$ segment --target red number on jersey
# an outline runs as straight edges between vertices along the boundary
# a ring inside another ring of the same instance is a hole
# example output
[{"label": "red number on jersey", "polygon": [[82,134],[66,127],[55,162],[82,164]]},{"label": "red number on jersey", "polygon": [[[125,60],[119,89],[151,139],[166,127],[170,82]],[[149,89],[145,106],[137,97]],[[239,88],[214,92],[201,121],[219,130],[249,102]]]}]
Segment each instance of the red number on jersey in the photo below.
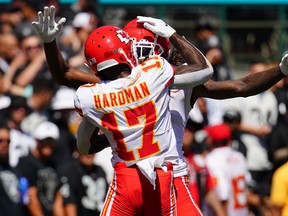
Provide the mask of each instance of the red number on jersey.
[{"label": "red number on jersey", "polygon": [[[152,57],[147,60],[141,64],[141,67],[144,72],[148,72],[150,70],[154,68],[160,68],[161,66],[161,60],[159,56],[154,56],[156,57]],[[153,59],[156,61],[151,61]]]},{"label": "red number on jersey", "polygon": [[244,176],[239,176],[232,179],[233,192],[234,204],[234,208],[237,209],[246,207],[247,203],[246,185],[245,178]]},{"label": "red number on jersey", "polygon": [[[161,150],[157,142],[154,141],[154,128],[156,120],[156,112],[155,107],[152,101],[151,101],[135,108],[124,111],[124,114],[126,118],[127,124],[130,127],[137,126],[141,125],[140,118],[144,118],[144,124],[142,128],[142,146],[137,149],[138,155],[140,159],[156,154]],[[119,131],[117,122],[116,117],[114,113],[105,113],[101,119],[103,126],[113,133],[113,137],[116,142],[117,140],[117,152],[120,158],[127,161],[131,161],[136,160],[136,158],[133,152],[128,150],[125,143],[123,134]]]}]

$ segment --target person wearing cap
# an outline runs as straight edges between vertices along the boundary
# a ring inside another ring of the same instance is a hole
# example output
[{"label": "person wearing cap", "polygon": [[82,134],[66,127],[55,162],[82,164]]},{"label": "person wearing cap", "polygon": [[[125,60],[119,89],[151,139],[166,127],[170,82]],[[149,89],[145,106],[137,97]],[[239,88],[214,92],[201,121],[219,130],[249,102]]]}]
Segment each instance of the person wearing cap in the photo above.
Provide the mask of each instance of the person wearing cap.
[{"label": "person wearing cap", "polygon": [[59,131],[58,127],[53,122],[46,121],[37,125],[34,130],[32,134],[37,143],[36,148],[30,153],[26,156],[20,158],[17,168],[21,176],[27,178],[29,187],[28,188],[29,200],[25,207],[27,210],[27,215],[41,215],[50,216],[54,215],[53,211],[60,211],[60,205],[56,205],[60,200],[60,196],[58,191],[59,183],[59,178],[52,160],[54,149],[57,144],[59,137]]},{"label": "person wearing cap", "polygon": [[241,216],[248,216],[248,185],[250,182],[251,178],[250,174],[248,170],[247,163],[245,157],[239,152],[235,150],[230,146],[231,142],[231,131],[229,127],[225,124],[221,123],[216,125],[208,126],[205,129],[208,135],[207,141],[209,146],[210,152],[206,156],[206,162],[207,166],[211,173],[213,179],[216,184],[216,191],[219,197],[226,212],[226,215]]},{"label": "person wearing cap", "polygon": [[208,213],[213,211],[213,216],[222,216],[226,215],[224,209],[218,196],[215,190],[216,186],[215,181],[214,183],[209,170],[206,165],[205,160],[206,148],[205,141],[207,138],[207,133],[203,129],[203,124],[196,122],[192,119],[188,119],[186,126],[184,131],[183,142],[184,155],[188,165],[189,173],[189,190],[190,190],[194,200],[201,209],[204,215],[210,214]]},{"label": "person wearing cap", "polygon": [[20,157],[26,156],[29,152],[35,148],[36,144],[35,140],[30,136],[24,133],[21,129],[20,125],[24,118],[27,117],[30,112],[30,108],[27,104],[27,98],[20,96],[11,96],[11,102],[9,106],[3,110],[3,113],[0,117],[3,123],[4,121],[10,129],[11,136],[11,140],[9,150],[9,162],[12,167],[15,167],[18,163]]},{"label": "person wearing cap", "polygon": [[232,142],[231,144],[232,148],[240,152],[246,157],[247,153],[247,149],[244,143],[241,138],[241,136],[243,133],[243,131],[241,131],[241,122],[242,116],[241,118],[241,113],[236,110],[232,109],[229,109],[225,111],[222,118],[223,118],[223,123],[227,124],[230,128],[232,136]]},{"label": "person wearing cap", "polygon": [[[269,89],[259,94],[245,98],[235,98],[226,101],[224,108],[234,109],[240,112],[242,117],[241,124],[241,130],[245,132],[240,136],[247,149],[246,160],[248,164],[248,168],[255,183],[253,186],[253,192],[261,198],[255,207],[255,214],[263,212],[259,214],[264,214],[269,208],[269,197],[271,185],[271,181],[273,172],[273,164],[269,157],[269,149],[271,145],[271,140],[270,138],[272,129],[275,127],[278,117],[278,103],[276,98],[272,91]],[[249,66],[247,73],[250,74],[258,74],[258,71],[267,69],[267,65],[260,61],[253,61]]]},{"label": "person wearing cap", "polygon": [[80,119],[75,111],[75,108],[73,102],[75,91],[74,89],[65,87],[60,87],[56,92],[56,93],[52,99],[50,108],[51,116],[51,121],[56,124],[59,128],[60,133],[59,140],[59,145],[56,146],[53,156],[53,159],[58,166],[64,163],[68,163],[72,160],[72,156],[74,149],[76,145],[76,134],[77,128],[80,122]]}]

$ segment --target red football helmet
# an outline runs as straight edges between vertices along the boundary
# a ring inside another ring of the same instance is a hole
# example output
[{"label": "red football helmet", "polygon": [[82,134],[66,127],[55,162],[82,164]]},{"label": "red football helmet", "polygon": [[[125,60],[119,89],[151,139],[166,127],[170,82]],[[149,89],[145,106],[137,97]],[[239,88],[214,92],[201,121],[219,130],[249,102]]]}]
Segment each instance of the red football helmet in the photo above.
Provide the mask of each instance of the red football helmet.
[{"label": "red football helmet", "polygon": [[150,56],[155,55],[160,55],[165,58],[167,58],[169,54],[170,46],[170,41],[167,39],[160,36],[156,35],[152,32],[146,29],[143,25],[143,23],[137,23],[137,18],[136,18],[127,23],[123,29],[124,31],[128,33],[129,37],[134,40],[134,43],[136,47],[138,60],[139,59],[144,59]]},{"label": "red football helmet", "polygon": [[87,38],[85,44],[85,48],[84,52],[87,63],[92,70],[96,73],[113,66],[120,64],[127,64],[131,69],[137,65],[136,56],[133,43],[126,32],[119,28],[114,26],[104,26],[97,28],[93,31],[90,34]]}]

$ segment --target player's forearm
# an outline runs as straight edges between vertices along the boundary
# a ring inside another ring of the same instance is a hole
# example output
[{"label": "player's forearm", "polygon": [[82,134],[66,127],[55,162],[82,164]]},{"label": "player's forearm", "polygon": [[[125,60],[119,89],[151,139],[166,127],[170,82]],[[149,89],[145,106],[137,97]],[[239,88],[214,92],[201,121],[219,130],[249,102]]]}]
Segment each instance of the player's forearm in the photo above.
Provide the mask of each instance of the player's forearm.
[{"label": "player's forearm", "polygon": [[56,40],[55,40],[50,43],[44,43],[44,48],[47,61],[51,74],[53,78],[58,84],[63,85],[67,85],[67,81],[65,75],[65,74],[69,69],[69,67],[67,63],[64,59],[58,46],[56,42]]},{"label": "player's forearm", "polygon": [[202,53],[192,44],[184,38],[179,35],[176,33],[174,33],[169,39],[174,46],[182,55],[185,59],[188,65],[193,66],[193,71],[201,70],[209,67],[209,63],[208,61]]},{"label": "player's forearm", "polygon": [[44,213],[43,213],[40,201],[38,197],[38,191],[36,187],[34,186],[35,187],[30,187],[28,191],[29,195],[29,203],[27,207],[28,207],[29,212],[31,216],[44,216]]},{"label": "player's forearm", "polygon": [[100,79],[95,76],[95,74],[88,73],[77,69],[71,68],[70,68],[68,64],[64,59],[58,46],[55,40],[53,42],[49,43],[44,43],[45,52],[48,64],[51,74],[53,78],[58,84],[63,85],[74,88],[78,88],[79,86],[84,84],[87,83],[95,83],[100,81]]},{"label": "player's forearm", "polygon": [[193,91],[193,95],[197,97],[206,97],[216,99],[224,99],[236,97],[246,97],[258,94],[270,88],[280,80],[285,77],[278,66],[265,71],[260,72],[256,73],[252,73],[242,78],[236,80],[216,81],[210,80],[203,85],[195,87]]},{"label": "player's forearm", "polygon": [[187,65],[183,65],[175,67],[175,75],[173,84],[172,88],[178,88],[183,89],[188,88],[192,88],[198,85],[202,84],[206,82],[210,79],[213,74],[213,69],[211,65],[202,53],[193,45],[185,39],[176,33],[174,33],[170,38],[170,39],[174,46],[183,56],[187,62]]},{"label": "player's forearm", "polygon": [[286,76],[280,71],[279,65],[268,70],[256,73],[252,73],[242,78],[241,81],[244,83],[241,89],[241,96],[247,97],[248,96],[254,95],[264,91],[270,88],[271,87],[283,78]]},{"label": "player's forearm", "polygon": [[96,127],[87,120],[83,118],[78,128],[77,133],[77,146],[80,153],[84,155],[87,154],[91,154],[96,153],[104,149],[105,148],[110,146],[110,145],[107,138],[104,134],[99,134],[99,128]]},{"label": "player's forearm", "polygon": [[75,69],[70,69],[70,70],[66,72],[65,76],[68,81],[69,79],[69,84],[70,82],[72,86],[77,87],[84,84],[91,83],[96,83],[100,82],[100,80],[99,78],[95,76],[94,72],[92,73],[85,72]]},{"label": "player's forearm", "polygon": [[108,147],[110,147],[110,144],[107,138],[104,134],[98,134],[98,132],[94,131],[94,132],[91,137],[90,140],[91,146],[89,150],[89,154],[92,154],[97,153]]}]

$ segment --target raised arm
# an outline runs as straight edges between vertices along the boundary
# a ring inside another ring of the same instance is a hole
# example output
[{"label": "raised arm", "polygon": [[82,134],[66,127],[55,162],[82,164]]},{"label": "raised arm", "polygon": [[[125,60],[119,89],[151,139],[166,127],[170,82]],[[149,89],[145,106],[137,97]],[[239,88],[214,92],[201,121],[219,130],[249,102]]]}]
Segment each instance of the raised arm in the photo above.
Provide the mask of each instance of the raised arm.
[{"label": "raised arm", "polygon": [[58,84],[76,88],[86,83],[94,83],[99,82],[99,80],[95,75],[95,74],[84,72],[80,70],[69,67],[68,63],[65,61],[57,44],[56,40],[55,40],[50,43],[44,43],[44,47],[47,61],[53,78]]},{"label": "raised arm", "polygon": [[43,41],[45,53],[48,65],[53,78],[58,84],[67,86],[77,88],[81,85],[90,82],[98,82],[99,80],[94,74],[86,73],[80,70],[76,69],[70,68],[68,64],[65,60],[60,50],[56,41],[56,37],[58,36],[62,29],[66,20],[63,16],[57,23],[55,20],[55,6],[49,6],[51,7],[44,6],[44,14],[40,10],[38,13],[38,20],[31,23],[35,27]]},{"label": "raised arm", "polygon": [[213,73],[213,69],[211,65],[205,57],[197,48],[184,38],[179,35],[175,30],[160,19],[154,19],[156,18],[138,16],[137,22],[142,23],[144,27],[156,34],[160,36],[165,38],[169,38],[170,41],[173,45],[183,56],[188,64],[175,67],[175,71],[174,86],[176,88],[190,88],[203,83],[210,79]]},{"label": "raised arm", "polygon": [[205,97],[217,99],[223,99],[237,97],[246,97],[257,94],[266,90],[271,87],[288,74],[288,55],[285,55],[282,59],[280,65],[267,70],[256,73],[251,73],[247,75],[242,78],[236,80],[216,81],[210,80],[204,84],[199,86],[195,87],[193,91],[192,97],[196,98],[201,97]]}]

